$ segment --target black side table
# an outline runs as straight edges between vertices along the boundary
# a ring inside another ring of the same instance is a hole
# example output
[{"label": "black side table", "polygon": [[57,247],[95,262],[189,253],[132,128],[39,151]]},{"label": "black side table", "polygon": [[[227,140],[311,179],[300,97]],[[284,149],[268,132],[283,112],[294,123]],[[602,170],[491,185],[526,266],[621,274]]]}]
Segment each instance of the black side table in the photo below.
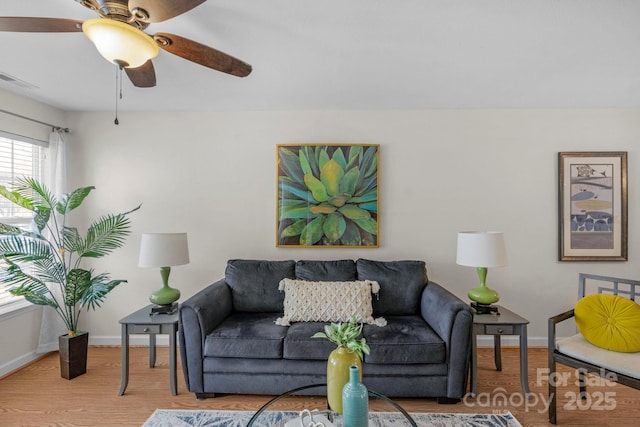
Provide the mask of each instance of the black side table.
[{"label": "black side table", "polygon": [[502,370],[501,355],[501,335],[519,335],[520,367],[521,385],[526,396],[530,398],[530,392],[528,384],[527,329],[528,320],[520,316],[501,306],[497,306],[500,313],[478,314],[472,309],[474,313],[473,318],[472,343],[471,366],[470,372],[471,376],[471,395],[475,397],[477,390],[477,335],[494,335],[494,359],[497,372]]},{"label": "black side table", "polygon": [[121,340],[122,364],[122,380],[119,395],[122,396],[127,388],[129,373],[129,336],[132,334],[140,334],[149,335],[149,367],[154,368],[156,359],[156,334],[169,334],[169,359],[170,381],[171,394],[175,396],[177,392],[176,353],[176,337],[178,329],[178,314],[151,314],[152,304],[127,316],[118,322],[122,325]]}]

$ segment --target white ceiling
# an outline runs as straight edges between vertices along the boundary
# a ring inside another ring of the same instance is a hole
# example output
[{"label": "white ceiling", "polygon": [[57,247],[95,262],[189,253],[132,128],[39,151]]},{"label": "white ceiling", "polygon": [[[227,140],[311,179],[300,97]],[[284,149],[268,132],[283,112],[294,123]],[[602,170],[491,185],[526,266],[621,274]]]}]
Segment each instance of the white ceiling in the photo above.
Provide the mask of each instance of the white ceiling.
[{"label": "white ceiling", "polygon": [[[121,111],[194,111],[465,108],[583,108],[640,107],[640,0],[210,0],[181,16],[149,26],[147,33],[166,32],[181,35],[224,51],[253,65],[253,73],[245,79],[229,76],[189,62],[163,51],[154,61],[158,82],[156,88],[138,89],[125,80]],[[58,34],[0,32],[0,71],[37,86],[29,90],[2,81],[0,87],[70,111],[111,111],[115,104],[115,67],[102,58],[82,33]],[[85,20],[96,16],[73,0],[1,0],[0,16],[44,16]]]}]

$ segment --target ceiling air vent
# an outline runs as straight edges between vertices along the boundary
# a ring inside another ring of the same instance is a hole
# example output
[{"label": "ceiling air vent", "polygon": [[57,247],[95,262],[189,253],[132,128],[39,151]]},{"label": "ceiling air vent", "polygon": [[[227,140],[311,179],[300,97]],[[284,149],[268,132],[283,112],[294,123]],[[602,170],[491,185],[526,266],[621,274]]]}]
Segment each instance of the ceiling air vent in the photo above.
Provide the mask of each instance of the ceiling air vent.
[{"label": "ceiling air vent", "polygon": [[0,72],[0,83],[5,82],[9,83],[22,88],[28,89],[37,88],[37,86],[27,82],[14,77],[6,73],[2,72]]}]

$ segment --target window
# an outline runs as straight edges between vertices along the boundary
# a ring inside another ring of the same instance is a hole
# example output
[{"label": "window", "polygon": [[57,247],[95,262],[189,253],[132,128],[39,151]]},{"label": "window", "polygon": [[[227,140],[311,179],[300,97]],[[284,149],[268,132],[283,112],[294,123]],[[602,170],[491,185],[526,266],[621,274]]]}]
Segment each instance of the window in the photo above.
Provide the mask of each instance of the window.
[{"label": "window", "polygon": [[[18,178],[26,176],[41,179],[44,171],[44,159],[46,143],[11,134],[0,132],[0,184],[11,188],[12,183]],[[16,206],[2,197],[0,201],[0,222],[17,226],[28,226],[31,222],[33,215],[31,211]],[[23,301],[22,297],[13,296],[0,284],[0,310],[7,309],[9,305]]]}]

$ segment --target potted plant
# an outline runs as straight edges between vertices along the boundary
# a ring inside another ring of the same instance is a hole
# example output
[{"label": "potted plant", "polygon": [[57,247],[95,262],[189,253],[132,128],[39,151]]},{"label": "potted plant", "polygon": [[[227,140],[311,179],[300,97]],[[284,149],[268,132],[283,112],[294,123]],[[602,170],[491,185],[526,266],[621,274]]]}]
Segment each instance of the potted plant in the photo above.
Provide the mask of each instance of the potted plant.
[{"label": "potted plant", "polygon": [[342,393],[344,385],[349,381],[350,373],[350,366],[355,364],[358,368],[360,377],[360,381],[362,381],[362,362],[363,354],[370,354],[370,349],[364,337],[359,338],[362,332],[363,325],[358,323],[356,316],[352,316],[348,322],[332,323],[324,327],[324,332],[318,332],[311,337],[316,338],[325,338],[336,344],[337,348],[330,353],[327,364],[327,397],[330,407],[338,413],[342,414]]},{"label": "potted plant", "polygon": [[60,337],[61,376],[71,379],[86,372],[86,357],[89,333],[78,331],[78,322],[83,309],[97,309],[109,292],[127,280],[110,280],[107,273],[96,274],[92,269],[83,269],[80,265],[84,258],[99,258],[107,255],[123,245],[130,228],[129,214],[141,207],[116,215],[106,215],[91,224],[83,238],[76,227],[67,226],[67,215],[79,206],[95,187],[82,187],[56,198],[48,188],[36,179],[24,177],[18,180],[12,190],[0,185],[0,195],[17,205],[34,213],[31,229],[25,229],[6,224],[0,223],[0,282],[7,286],[13,285],[10,291],[13,295],[22,296],[30,303],[52,307],[66,325],[67,334]]}]

